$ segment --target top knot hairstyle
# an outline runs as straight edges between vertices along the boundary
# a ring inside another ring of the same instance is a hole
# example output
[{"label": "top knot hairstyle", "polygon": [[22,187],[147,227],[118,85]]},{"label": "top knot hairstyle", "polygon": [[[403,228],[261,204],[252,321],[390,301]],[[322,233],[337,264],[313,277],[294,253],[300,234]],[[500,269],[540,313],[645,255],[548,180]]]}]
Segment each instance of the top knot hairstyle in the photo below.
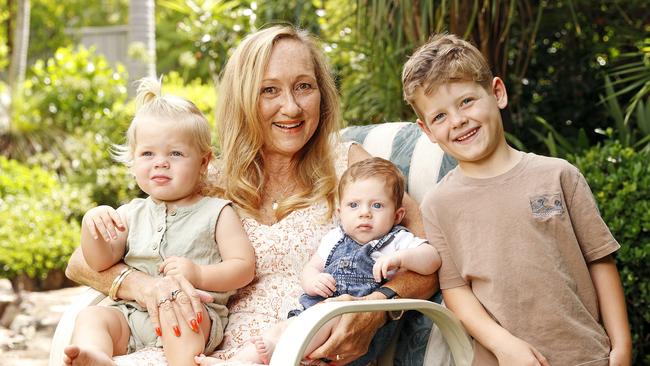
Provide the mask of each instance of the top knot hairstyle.
[{"label": "top knot hairstyle", "polygon": [[402,75],[403,92],[404,98],[414,108],[414,94],[418,88],[424,88],[424,95],[429,95],[439,86],[444,83],[456,81],[475,81],[489,91],[493,75],[486,59],[477,48],[467,41],[461,39],[455,35],[443,33],[434,35],[425,44],[418,48],[405,64]]},{"label": "top knot hairstyle", "polygon": [[207,119],[194,103],[182,97],[162,94],[162,77],[158,79],[147,77],[137,81],[136,113],[126,133],[126,143],[122,145],[114,145],[112,153],[113,159],[129,166],[133,163],[135,148],[138,142],[136,138],[136,131],[139,125],[146,123],[154,119],[158,122],[168,123],[170,128],[179,129],[191,133],[193,139],[201,154],[212,153],[210,128]]}]

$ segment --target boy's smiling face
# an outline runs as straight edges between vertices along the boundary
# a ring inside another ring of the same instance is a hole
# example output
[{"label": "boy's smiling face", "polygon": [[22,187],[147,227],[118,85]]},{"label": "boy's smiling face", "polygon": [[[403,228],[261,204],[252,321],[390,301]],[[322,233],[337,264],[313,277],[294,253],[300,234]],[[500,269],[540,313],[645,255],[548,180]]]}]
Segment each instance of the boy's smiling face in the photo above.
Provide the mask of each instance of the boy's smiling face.
[{"label": "boy's smiling face", "polygon": [[427,96],[421,86],[415,93],[414,103],[419,115],[424,120],[418,119],[417,123],[432,142],[438,143],[443,150],[458,160],[461,168],[478,166],[490,162],[490,160],[499,149],[507,149],[500,111],[507,106],[507,93],[502,80],[495,77],[492,82],[490,92],[475,81],[455,81],[442,84]]}]

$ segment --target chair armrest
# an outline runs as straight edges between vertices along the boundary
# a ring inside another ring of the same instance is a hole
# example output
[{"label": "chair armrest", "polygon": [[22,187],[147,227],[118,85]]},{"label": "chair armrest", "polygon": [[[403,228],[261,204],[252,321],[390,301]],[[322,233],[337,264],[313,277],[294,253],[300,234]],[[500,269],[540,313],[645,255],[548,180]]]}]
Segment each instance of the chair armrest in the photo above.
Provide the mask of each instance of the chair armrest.
[{"label": "chair armrest", "polygon": [[49,366],[60,366],[63,362],[63,350],[70,342],[76,318],[80,311],[89,306],[96,305],[107,296],[91,288],[89,288],[77,296],[64,312],[56,328],[52,341],[49,362]]},{"label": "chair armrest", "polygon": [[458,319],[447,309],[443,306],[426,300],[404,299],[394,299],[390,300],[373,300],[326,302],[310,308],[303,312],[299,317],[300,321],[291,322],[279,341],[273,354],[270,365],[275,366],[298,365],[310,340],[321,326],[336,316],[351,312],[385,311],[394,310],[415,310],[419,311],[428,317],[436,324],[447,343],[454,359],[455,365],[460,366],[471,365],[473,357],[473,351],[470,339]]}]

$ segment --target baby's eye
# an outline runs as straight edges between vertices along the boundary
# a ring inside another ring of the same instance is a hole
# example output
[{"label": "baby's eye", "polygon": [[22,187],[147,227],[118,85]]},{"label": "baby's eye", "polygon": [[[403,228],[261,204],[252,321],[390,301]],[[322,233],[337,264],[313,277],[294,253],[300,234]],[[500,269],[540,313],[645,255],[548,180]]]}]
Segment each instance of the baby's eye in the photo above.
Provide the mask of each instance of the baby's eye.
[{"label": "baby's eye", "polygon": [[177,157],[181,157],[185,155],[180,151],[173,151],[169,154],[172,156]]},{"label": "baby's eye", "polygon": [[372,208],[377,209],[379,209],[383,207],[383,204],[378,202],[376,202],[372,204]]},{"label": "baby's eye", "polygon": [[348,202],[348,207],[352,208],[356,208],[358,207],[358,203],[356,202],[350,202],[349,204]]},{"label": "baby's eye", "polygon": [[144,151],[140,153],[140,156],[147,157],[153,156],[153,153],[150,151]]}]

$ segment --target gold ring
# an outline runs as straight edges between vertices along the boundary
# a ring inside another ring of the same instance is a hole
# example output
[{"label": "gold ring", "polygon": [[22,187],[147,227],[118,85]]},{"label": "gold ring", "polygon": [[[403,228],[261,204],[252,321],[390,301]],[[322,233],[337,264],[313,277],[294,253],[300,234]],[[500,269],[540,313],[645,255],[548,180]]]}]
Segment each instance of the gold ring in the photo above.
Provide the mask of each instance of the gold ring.
[{"label": "gold ring", "polygon": [[344,359],[344,357],[338,354],[335,356],[335,360],[338,361],[340,361]]},{"label": "gold ring", "polygon": [[170,301],[172,301],[176,300],[176,299],[178,295],[181,291],[180,289],[175,289],[177,290],[172,291],[170,295]]}]

